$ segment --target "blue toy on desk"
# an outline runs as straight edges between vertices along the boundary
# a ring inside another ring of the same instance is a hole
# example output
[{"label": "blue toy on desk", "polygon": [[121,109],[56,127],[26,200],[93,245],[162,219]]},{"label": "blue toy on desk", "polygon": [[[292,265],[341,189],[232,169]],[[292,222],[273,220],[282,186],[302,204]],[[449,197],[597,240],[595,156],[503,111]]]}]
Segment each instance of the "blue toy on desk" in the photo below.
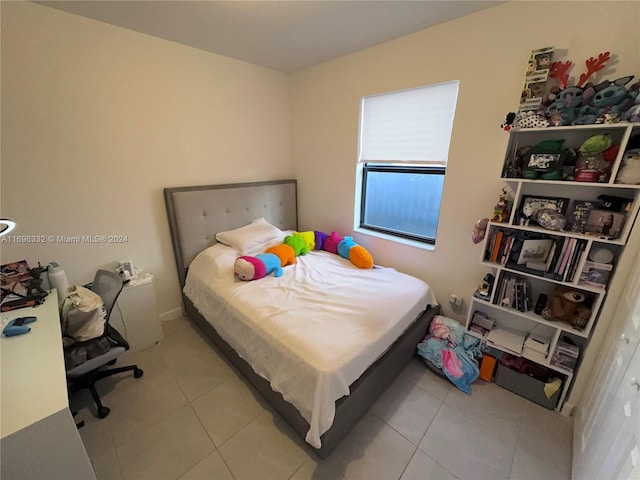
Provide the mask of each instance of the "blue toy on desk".
[{"label": "blue toy on desk", "polygon": [[20,335],[28,333],[32,329],[29,327],[23,325],[27,323],[31,323],[36,321],[36,316],[28,316],[26,317],[20,317],[12,320],[7,324],[3,330],[3,334],[8,337]]}]

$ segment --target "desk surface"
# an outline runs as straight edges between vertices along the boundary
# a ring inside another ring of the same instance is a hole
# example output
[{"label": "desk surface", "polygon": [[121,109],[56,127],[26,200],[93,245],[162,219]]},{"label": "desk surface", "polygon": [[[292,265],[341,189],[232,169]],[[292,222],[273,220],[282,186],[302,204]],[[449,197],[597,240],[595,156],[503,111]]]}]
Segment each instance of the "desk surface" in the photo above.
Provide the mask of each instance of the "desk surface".
[{"label": "desk surface", "polygon": [[12,337],[0,337],[1,403],[1,416],[0,431],[3,438],[68,407],[68,401],[57,296],[54,289],[41,306],[34,308],[27,308],[1,313],[3,327],[9,320],[22,316],[36,316],[37,320],[30,324],[31,330],[28,334]]}]

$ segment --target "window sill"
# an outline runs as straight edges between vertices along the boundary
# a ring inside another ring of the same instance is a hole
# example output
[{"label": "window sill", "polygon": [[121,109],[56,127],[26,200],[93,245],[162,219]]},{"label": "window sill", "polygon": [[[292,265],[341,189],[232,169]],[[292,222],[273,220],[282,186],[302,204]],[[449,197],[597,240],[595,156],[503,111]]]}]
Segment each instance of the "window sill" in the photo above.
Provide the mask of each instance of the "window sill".
[{"label": "window sill", "polygon": [[360,227],[355,227],[353,231],[361,234],[384,239],[390,241],[401,244],[429,251],[435,251],[435,245],[425,243],[407,239],[375,231]]}]

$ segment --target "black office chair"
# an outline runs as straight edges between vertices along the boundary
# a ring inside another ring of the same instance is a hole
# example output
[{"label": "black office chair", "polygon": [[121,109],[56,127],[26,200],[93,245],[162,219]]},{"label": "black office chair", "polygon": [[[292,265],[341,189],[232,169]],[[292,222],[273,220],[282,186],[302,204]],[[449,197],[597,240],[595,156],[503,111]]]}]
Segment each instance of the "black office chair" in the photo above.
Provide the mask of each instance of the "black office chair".
[{"label": "black office chair", "polygon": [[123,287],[123,282],[119,275],[105,270],[98,270],[90,288],[102,298],[105,308],[105,331],[104,336],[110,341],[111,347],[106,353],[90,359],[66,372],[70,394],[84,388],[89,389],[97,408],[97,416],[102,419],[109,415],[110,409],[103,405],[94,384],[99,380],[122,372],[133,371],[135,378],[140,378],[144,372],[136,365],[130,365],[106,370],[105,366],[115,364],[118,357],[130,348],[128,343],[115,328],[110,325],[109,320],[111,312]]}]

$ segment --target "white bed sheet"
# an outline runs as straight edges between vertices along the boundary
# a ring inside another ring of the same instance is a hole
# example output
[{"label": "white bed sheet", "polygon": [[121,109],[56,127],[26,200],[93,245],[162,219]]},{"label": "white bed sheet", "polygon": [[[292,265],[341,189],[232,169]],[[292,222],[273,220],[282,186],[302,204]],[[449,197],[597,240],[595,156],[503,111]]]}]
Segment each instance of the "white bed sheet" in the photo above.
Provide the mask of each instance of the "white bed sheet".
[{"label": "white bed sheet", "polygon": [[318,449],[321,445],[320,437],[333,423],[336,400],[349,393],[349,387],[403,332],[427,305],[436,305],[437,301],[430,287],[423,281],[390,268],[376,267],[370,270],[356,268],[350,261],[331,253],[318,250],[297,258],[297,263],[283,268],[284,274],[278,278],[271,276],[251,282],[234,281],[233,264],[237,254],[233,249],[218,243],[199,254],[190,265],[184,292],[203,316],[255,371],[270,382],[271,387],[297,408],[310,427],[305,440]]}]

